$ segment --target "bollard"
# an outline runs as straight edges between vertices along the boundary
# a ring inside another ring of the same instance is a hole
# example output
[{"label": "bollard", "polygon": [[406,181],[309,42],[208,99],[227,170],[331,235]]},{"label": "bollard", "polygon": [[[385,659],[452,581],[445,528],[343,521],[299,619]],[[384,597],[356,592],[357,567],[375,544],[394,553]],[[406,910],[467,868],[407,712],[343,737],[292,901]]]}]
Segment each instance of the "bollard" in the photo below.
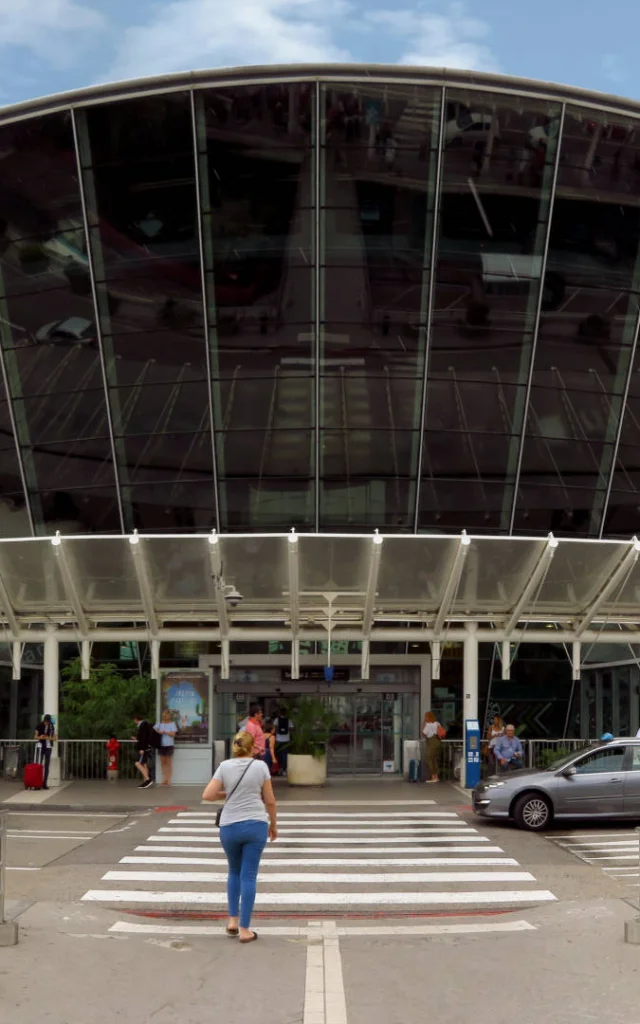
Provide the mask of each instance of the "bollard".
[{"label": "bollard", "polygon": [[[638,907],[639,911],[639,915],[635,918],[625,922],[625,940],[627,943],[640,945],[640,879],[639,880],[639,902]],[[639,848],[638,863],[640,868],[640,827],[636,827],[635,830],[639,840]]]},{"label": "bollard", "polygon": [[5,874],[7,855],[7,812],[0,811],[0,947],[12,946],[18,944],[18,924],[13,921],[5,921],[4,911],[5,907]]}]

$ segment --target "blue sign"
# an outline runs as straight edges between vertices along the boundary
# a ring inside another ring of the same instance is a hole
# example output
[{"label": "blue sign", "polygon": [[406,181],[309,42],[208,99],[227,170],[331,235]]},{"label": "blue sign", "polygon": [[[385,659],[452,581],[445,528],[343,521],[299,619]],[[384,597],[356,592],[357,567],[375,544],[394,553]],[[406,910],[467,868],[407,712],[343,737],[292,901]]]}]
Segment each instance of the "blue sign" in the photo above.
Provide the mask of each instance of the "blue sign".
[{"label": "blue sign", "polygon": [[465,779],[464,784],[466,789],[472,789],[479,783],[480,779],[481,762],[480,758],[481,736],[480,726],[478,720],[466,720],[464,732],[465,750]]}]

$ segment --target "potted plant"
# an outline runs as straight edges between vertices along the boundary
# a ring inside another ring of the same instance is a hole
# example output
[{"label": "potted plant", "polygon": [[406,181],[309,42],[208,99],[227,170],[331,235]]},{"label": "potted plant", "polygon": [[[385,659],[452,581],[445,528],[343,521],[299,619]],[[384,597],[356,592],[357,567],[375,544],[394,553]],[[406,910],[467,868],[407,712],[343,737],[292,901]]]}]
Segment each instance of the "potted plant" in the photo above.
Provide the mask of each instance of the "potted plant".
[{"label": "potted plant", "polygon": [[291,734],[287,771],[287,778],[290,785],[305,786],[324,785],[327,776],[326,747],[336,723],[335,715],[319,698],[303,696],[299,698],[292,710],[291,716],[294,727]]}]

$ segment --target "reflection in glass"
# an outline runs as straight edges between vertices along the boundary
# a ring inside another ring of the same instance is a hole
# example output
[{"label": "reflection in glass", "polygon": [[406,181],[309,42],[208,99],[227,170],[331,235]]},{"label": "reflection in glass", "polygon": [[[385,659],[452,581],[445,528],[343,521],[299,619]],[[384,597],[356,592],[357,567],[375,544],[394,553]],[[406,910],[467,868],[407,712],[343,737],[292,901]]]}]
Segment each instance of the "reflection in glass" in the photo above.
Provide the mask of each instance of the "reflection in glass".
[{"label": "reflection in glass", "polygon": [[[30,504],[37,532],[100,530],[104,532],[121,529],[104,392],[101,374],[70,113],[60,113],[0,127],[0,326],[3,354]],[[98,468],[98,473],[83,476],[86,465]],[[7,448],[4,458],[13,464],[14,457]],[[6,481],[9,495],[17,488]]]},{"label": "reflection in glass", "polygon": [[314,424],[311,384],[314,376],[313,287],[313,127],[314,85],[293,83],[227,88],[198,92],[194,95],[210,359],[222,528],[236,530],[256,528],[276,529],[293,525],[303,529],[314,526],[313,477],[313,446],[307,429]]},{"label": "reflection in glass", "polygon": [[[514,526],[517,532],[554,532],[597,537],[602,529],[602,519],[636,332],[640,278],[640,214],[636,197],[640,168],[633,121],[619,118],[598,120],[592,110],[566,109],[547,262],[547,270],[532,384],[520,489]],[[625,531],[625,507],[639,503],[625,474],[621,445],[609,515],[613,528]],[[623,426],[623,445],[634,429],[632,413]],[[633,473],[634,457],[628,467]],[[637,523],[637,511],[631,517]]]},{"label": "reflection in glass", "polygon": [[428,370],[427,405],[419,515],[420,529],[471,527],[476,532],[509,529],[539,294],[557,142],[559,103],[447,89],[437,259]]},{"label": "reflection in glass", "polygon": [[320,528],[342,522],[353,528],[379,526],[389,530],[412,530],[414,517],[432,242],[441,90],[413,85],[367,85],[323,87],[321,138],[321,223],[323,303],[320,313],[320,477]]},{"label": "reflection in glass", "polygon": [[212,443],[210,423],[191,108],[189,95],[183,93],[96,106],[77,112],[77,127],[111,410],[126,529],[208,529],[216,525]]}]

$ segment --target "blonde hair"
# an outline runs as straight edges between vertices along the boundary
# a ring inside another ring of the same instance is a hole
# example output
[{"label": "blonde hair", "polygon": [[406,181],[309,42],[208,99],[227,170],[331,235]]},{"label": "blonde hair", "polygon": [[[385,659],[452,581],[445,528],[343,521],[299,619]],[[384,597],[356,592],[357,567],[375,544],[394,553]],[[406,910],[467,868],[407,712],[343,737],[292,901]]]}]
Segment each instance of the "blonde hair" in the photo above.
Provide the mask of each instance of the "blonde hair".
[{"label": "blonde hair", "polygon": [[248,757],[252,756],[254,744],[254,737],[248,732],[243,730],[237,733],[233,740],[232,749],[232,757]]}]

